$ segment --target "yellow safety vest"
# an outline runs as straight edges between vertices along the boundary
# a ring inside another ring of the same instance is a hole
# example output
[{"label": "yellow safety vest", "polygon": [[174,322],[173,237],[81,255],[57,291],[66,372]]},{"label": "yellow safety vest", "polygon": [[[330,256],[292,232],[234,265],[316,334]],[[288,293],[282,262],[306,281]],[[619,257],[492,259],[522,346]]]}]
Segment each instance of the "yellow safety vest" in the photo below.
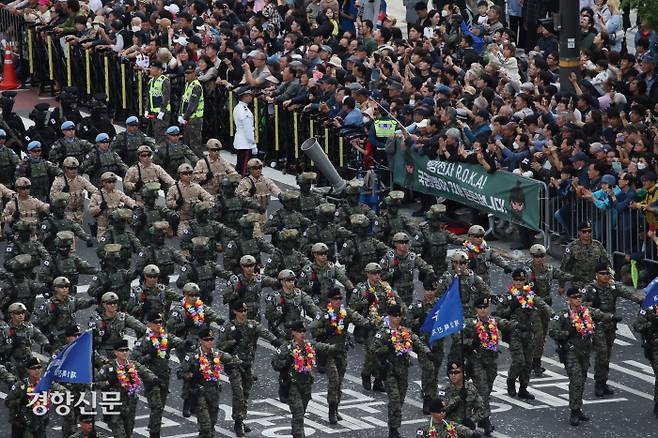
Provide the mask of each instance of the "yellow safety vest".
[{"label": "yellow safety vest", "polygon": [[[165,75],[161,75],[156,78],[151,80],[149,86],[149,99],[150,111],[153,113],[158,113],[162,111],[161,104],[162,106],[163,92],[163,84],[167,78]],[[169,102],[164,110],[169,113],[171,110],[171,106]]]},{"label": "yellow safety vest", "polygon": [[387,138],[394,137],[396,129],[397,123],[396,121],[388,119],[383,120],[375,120],[374,123],[375,133],[376,137]]},{"label": "yellow safety vest", "polygon": [[199,81],[195,79],[193,81],[186,83],[185,89],[182,98],[180,109],[180,115],[183,116],[187,110],[192,93],[195,86],[199,87],[201,92],[200,95],[196,111],[189,118],[202,118],[204,111],[204,96],[203,89]]}]

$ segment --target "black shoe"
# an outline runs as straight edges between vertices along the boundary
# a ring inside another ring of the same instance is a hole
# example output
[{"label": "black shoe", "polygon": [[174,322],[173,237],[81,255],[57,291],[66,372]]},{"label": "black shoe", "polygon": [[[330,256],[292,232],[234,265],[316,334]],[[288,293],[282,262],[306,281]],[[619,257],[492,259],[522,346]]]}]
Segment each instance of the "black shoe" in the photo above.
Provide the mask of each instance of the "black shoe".
[{"label": "black shoe", "polygon": [[234,431],[237,437],[243,437],[245,436],[245,432],[242,420],[236,420],[234,424]]},{"label": "black shoe", "polygon": [[430,410],[429,406],[431,401],[431,399],[426,397],[424,398],[423,399],[423,404],[422,411],[424,415],[428,415],[430,414]]},{"label": "black shoe", "polygon": [[366,376],[362,375],[362,385],[364,389],[368,391],[372,390],[372,387],[371,380],[370,376]]},{"label": "black shoe", "polygon": [[515,386],[515,379],[509,379],[508,377],[507,382],[507,392],[510,397],[513,397],[517,395],[516,389]]},{"label": "black shoe", "polygon": [[484,430],[484,435],[486,436],[490,436],[491,434],[495,429],[494,425],[490,422],[490,417],[486,417],[481,423],[482,423],[482,427]]},{"label": "black shoe", "polygon": [[192,403],[191,399],[184,399],[183,408],[183,415],[185,418],[189,418],[191,415],[191,408]]},{"label": "black shoe", "polygon": [[533,374],[537,377],[542,377],[544,372],[547,370],[545,368],[541,366],[541,359],[533,359],[532,368]]},{"label": "black shoe", "polygon": [[385,389],[384,385],[381,379],[379,379],[375,378],[372,388],[373,391],[378,392],[386,392]]},{"label": "black shoe", "polygon": [[614,391],[607,383],[603,382],[602,385],[602,387],[604,395],[613,395],[614,393]]},{"label": "black shoe", "polygon": [[338,423],[337,414],[337,403],[329,403],[329,407],[328,418],[330,424],[336,424]]},{"label": "black shoe", "polygon": [[536,397],[527,391],[527,386],[525,385],[521,385],[518,392],[518,397],[522,399],[530,400],[534,400],[535,398]]},{"label": "black shoe", "polygon": [[245,424],[243,420],[243,428],[246,433],[248,433],[252,431],[252,429]]},{"label": "black shoe", "polygon": [[571,410],[571,412],[569,422],[571,426],[578,426],[580,423],[580,418],[578,410]]},{"label": "black shoe", "polygon": [[389,428],[389,431],[388,438],[402,438],[397,428]]},{"label": "black shoe", "polygon": [[584,422],[590,421],[590,417],[584,414],[584,413],[581,408],[580,410],[579,408],[578,412],[579,416],[579,420],[582,421],[586,421]]},{"label": "black shoe", "polygon": [[343,419],[343,418],[340,414],[338,410],[338,405],[336,408],[336,417],[338,421],[342,421]]},{"label": "black shoe", "polygon": [[604,386],[603,388],[604,383],[600,382],[595,382],[595,395],[598,397],[603,397],[605,393],[604,390]]}]

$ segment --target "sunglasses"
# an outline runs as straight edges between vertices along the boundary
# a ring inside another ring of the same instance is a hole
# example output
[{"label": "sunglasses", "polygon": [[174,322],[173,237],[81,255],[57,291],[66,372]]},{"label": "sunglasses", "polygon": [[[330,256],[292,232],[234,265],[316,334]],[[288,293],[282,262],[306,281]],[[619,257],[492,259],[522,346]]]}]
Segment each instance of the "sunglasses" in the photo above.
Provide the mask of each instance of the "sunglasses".
[{"label": "sunglasses", "polygon": [[207,338],[202,338],[202,342],[203,341],[209,342],[214,341],[215,338],[213,337],[205,337]]},{"label": "sunglasses", "polygon": [[43,151],[40,149],[34,149],[29,152],[33,153],[40,153]]},{"label": "sunglasses", "polygon": [[247,309],[243,308],[241,309],[235,309],[234,311],[237,313],[243,313],[247,311]]},{"label": "sunglasses", "polygon": [[209,151],[218,151],[221,149],[217,148],[208,148]]},{"label": "sunglasses", "polygon": [[610,275],[610,272],[608,271],[602,271],[600,272],[599,272],[596,274],[608,276]]},{"label": "sunglasses", "polygon": [[106,143],[110,143],[110,141],[108,140],[103,140],[98,142],[99,143],[104,143],[102,144]]},{"label": "sunglasses", "polygon": [[242,267],[248,268],[252,268],[256,266],[255,264],[246,264],[241,266],[244,266]]},{"label": "sunglasses", "polygon": [[335,296],[337,297],[333,297],[330,299],[335,300],[343,300],[343,297],[341,296]]},{"label": "sunglasses", "polygon": [[463,372],[460,370],[453,370],[449,372],[449,374],[454,375],[460,374]]},{"label": "sunglasses", "polygon": [[588,234],[592,233],[592,229],[583,229],[579,231],[584,234]]},{"label": "sunglasses", "polygon": [[542,255],[533,255],[533,258],[543,258],[546,256]]},{"label": "sunglasses", "polygon": [[116,182],[116,180],[107,180],[103,182],[110,184],[115,184]]},{"label": "sunglasses", "polygon": [[316,252],[315,254],[319,256],[324,256],[328,255],[328,252]]},{"label": "sunglasses", "polygon": [[15,311],[17,312],[12,312],[13,314],[20,315],[24,315],[27,313],[24,311]]},{"label": "sunglasses", "polygon": [[143,157],[148,157],[152,156],[152,153],[142,153],[138,156]]},{"label": "sunglasses", "polygon": [[66,166],[65,169],[72,170],[76,170],[79,168],[76,166],[72,166],[74,167],[68,166]]},{"label": "sunglasses", "polygon": [[199,296],[198,294],[192,293],[188,293],[187,296],[191,297],[189,298],[194,298]]},{"label": "sunglasses", "polygon": [[262,170],[262,166],[254,166],[256,167],[251,167],[252,170]]},{"label": "sunglasses", "polygon": [[129,348],[125,347],[121,348],[120,348],[115,351],[122,352],[128,352],[129,350]]},{"label": "sunglasses", "polygon": [[181,175],[192,175],[193,172],[189,171],[183,171],[185,172],[180,172]]},{"label": "sunglasses", "polygon": [[477,238],[482,238],[485,236],[483,235],[469,235],[470,237]]},{"label": "sunglasses", "polygon": [[525,281],[526,279],[525,277],[522,277],[518,278],[513,278],[513,281]]},{"label": "sunglasses", "polygon": [[582,295],[573,295],[568,298],[570,298],[575,300],[580,299],[582,299]]},{"label": "sunglasses", "polygon": [[161,319],[156,320],[152,321],[152,323],[157,324],[163,324],[164,321]]},{"label": "sunglasses", "polygon": [[467,261],[462,261],[457,264],[463,265],[467,265],[470,263]]}]

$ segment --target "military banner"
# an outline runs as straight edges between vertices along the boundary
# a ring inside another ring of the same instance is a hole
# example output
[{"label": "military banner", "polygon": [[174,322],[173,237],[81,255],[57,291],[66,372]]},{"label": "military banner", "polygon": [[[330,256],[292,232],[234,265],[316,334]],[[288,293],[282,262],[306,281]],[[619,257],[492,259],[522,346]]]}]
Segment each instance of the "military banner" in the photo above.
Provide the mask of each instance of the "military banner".
[{"label": "military banner", "polygon": [[517,176],[509,172],[501,171],[492,174],[488,173],[479,165],[434,160],[430,160],[425,156],[398,148],[395,154],[394,169],[394,180],[396,184],[412,190],[436,196],[444,197],[463,204],[495,215],[500,218],[514,222],[536,231],[540,231],[540,205],[541,183],[531,179]]}]

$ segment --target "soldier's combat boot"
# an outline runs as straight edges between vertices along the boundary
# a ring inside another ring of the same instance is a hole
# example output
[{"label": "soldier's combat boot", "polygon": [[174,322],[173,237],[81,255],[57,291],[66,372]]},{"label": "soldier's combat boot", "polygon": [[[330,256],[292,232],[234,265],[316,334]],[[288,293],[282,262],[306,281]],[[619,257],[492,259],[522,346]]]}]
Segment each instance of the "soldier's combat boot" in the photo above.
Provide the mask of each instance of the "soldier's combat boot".
[{"label": "soldier's combat boot", "polygon": [[544,372],[545,372],[545,368],[541,366],[541,359],[538,358],[534,359],[533,358],[532,369],[533,372],[536,377],[542,377]]},{"label": "soldier's combat boot", "polygon": [[585,422],[590,420],[590,417],[584,414],[585,413],[581,410],[583,409],[579,409],[578,411],[579,415],[579,420],[581,421],[585,421]]},{"label": "soldier's combat boot", "polygon": [[595,382],[595,395],[598,397],[603,397],[605,393],[604,390],[604,386],[603,388],[604,383],[602,382]]},{"label": "soldier's combat boot", "polygon": [[389,431],[388,438],[402,438],[397,428],[389,428]]},{"label": "soldier's combat boot", "polygon": [[245,436],[245,432],[243,422],[242,420],[236,420],[234,423],[234,431],[237,437],[243,437]]},{"label": "soldier's combat boot", "polygon": [[244,423],[243,421],[243,428],[246,433],[252,432],[251,431],[252,429],[245,424]]},{"label": "soldier's combat boot", "polygon": [[571,426],[578,426],[580,423],[580,416],[578,410],[571,410],[571,412],[569,422]]},{"label": "soldier's combat boot", "polygon": [[183,415],[185,418],[189,418],[191,416],[192,400],[188,398],[189,399],[184,399],[183,408]]},{"label": "soldier's combat boot", "polygon": [[329,403],[329,410],[328,415],[329,423],[332,424],[336,424],[338,423],[337,412],[337,403],[331,402],[333,403]]},{"label": "soldier's combat boot", "polygon": [[423,405],[422,410],[424,415],[428,415],[430,414],[430,410],[429,406],[431,401],[431,399],[427,397],[424,397],[423,400]]},{"label": "soldier's combat boot", "polygon": [[365,390],[370,391],[372,388],[371,380],[370,376],[367,376],[363,374],[361,375],[362,381],[362,385]]},{"label": "soldier's combat boot", "polygon": [[658,403],[655,403],[654,406],[653,412],[657,419],[658,417]]},{"label": "soldier's combat boot", "polygon": [[372,388],[373,391],[378,392],[385,392],[385,388],[383,383],[381,379],[375,378]]},{"label": "soldier's combat boot", "polygon": [[484,430],[484,435],[486,436],[490,436],[492,432],[493,432],[495,428],[493,424],[491,423],[490,418],[491,417],[487,417],[482,420],[481,425]]},{"label": "soldier's combat boot", "polygon": [[603,394],[606,395],[612,395],[614,394],[614,390],[604,381],[602,384]]},{"label": "soldier's combat boot", "polygon": [[535,396],[528,392],[527,389],[527,385],[525,385],[521,384],[518,393],[518,397],[522,399],[530,400],[534,400]]},{"label": "soldier's combat boot", "polygon": [[507,382],[507,392],[510,397],[513,397],[517,395],[516,389],[515,386],[515,379],[509,379],[508,377]]}]

